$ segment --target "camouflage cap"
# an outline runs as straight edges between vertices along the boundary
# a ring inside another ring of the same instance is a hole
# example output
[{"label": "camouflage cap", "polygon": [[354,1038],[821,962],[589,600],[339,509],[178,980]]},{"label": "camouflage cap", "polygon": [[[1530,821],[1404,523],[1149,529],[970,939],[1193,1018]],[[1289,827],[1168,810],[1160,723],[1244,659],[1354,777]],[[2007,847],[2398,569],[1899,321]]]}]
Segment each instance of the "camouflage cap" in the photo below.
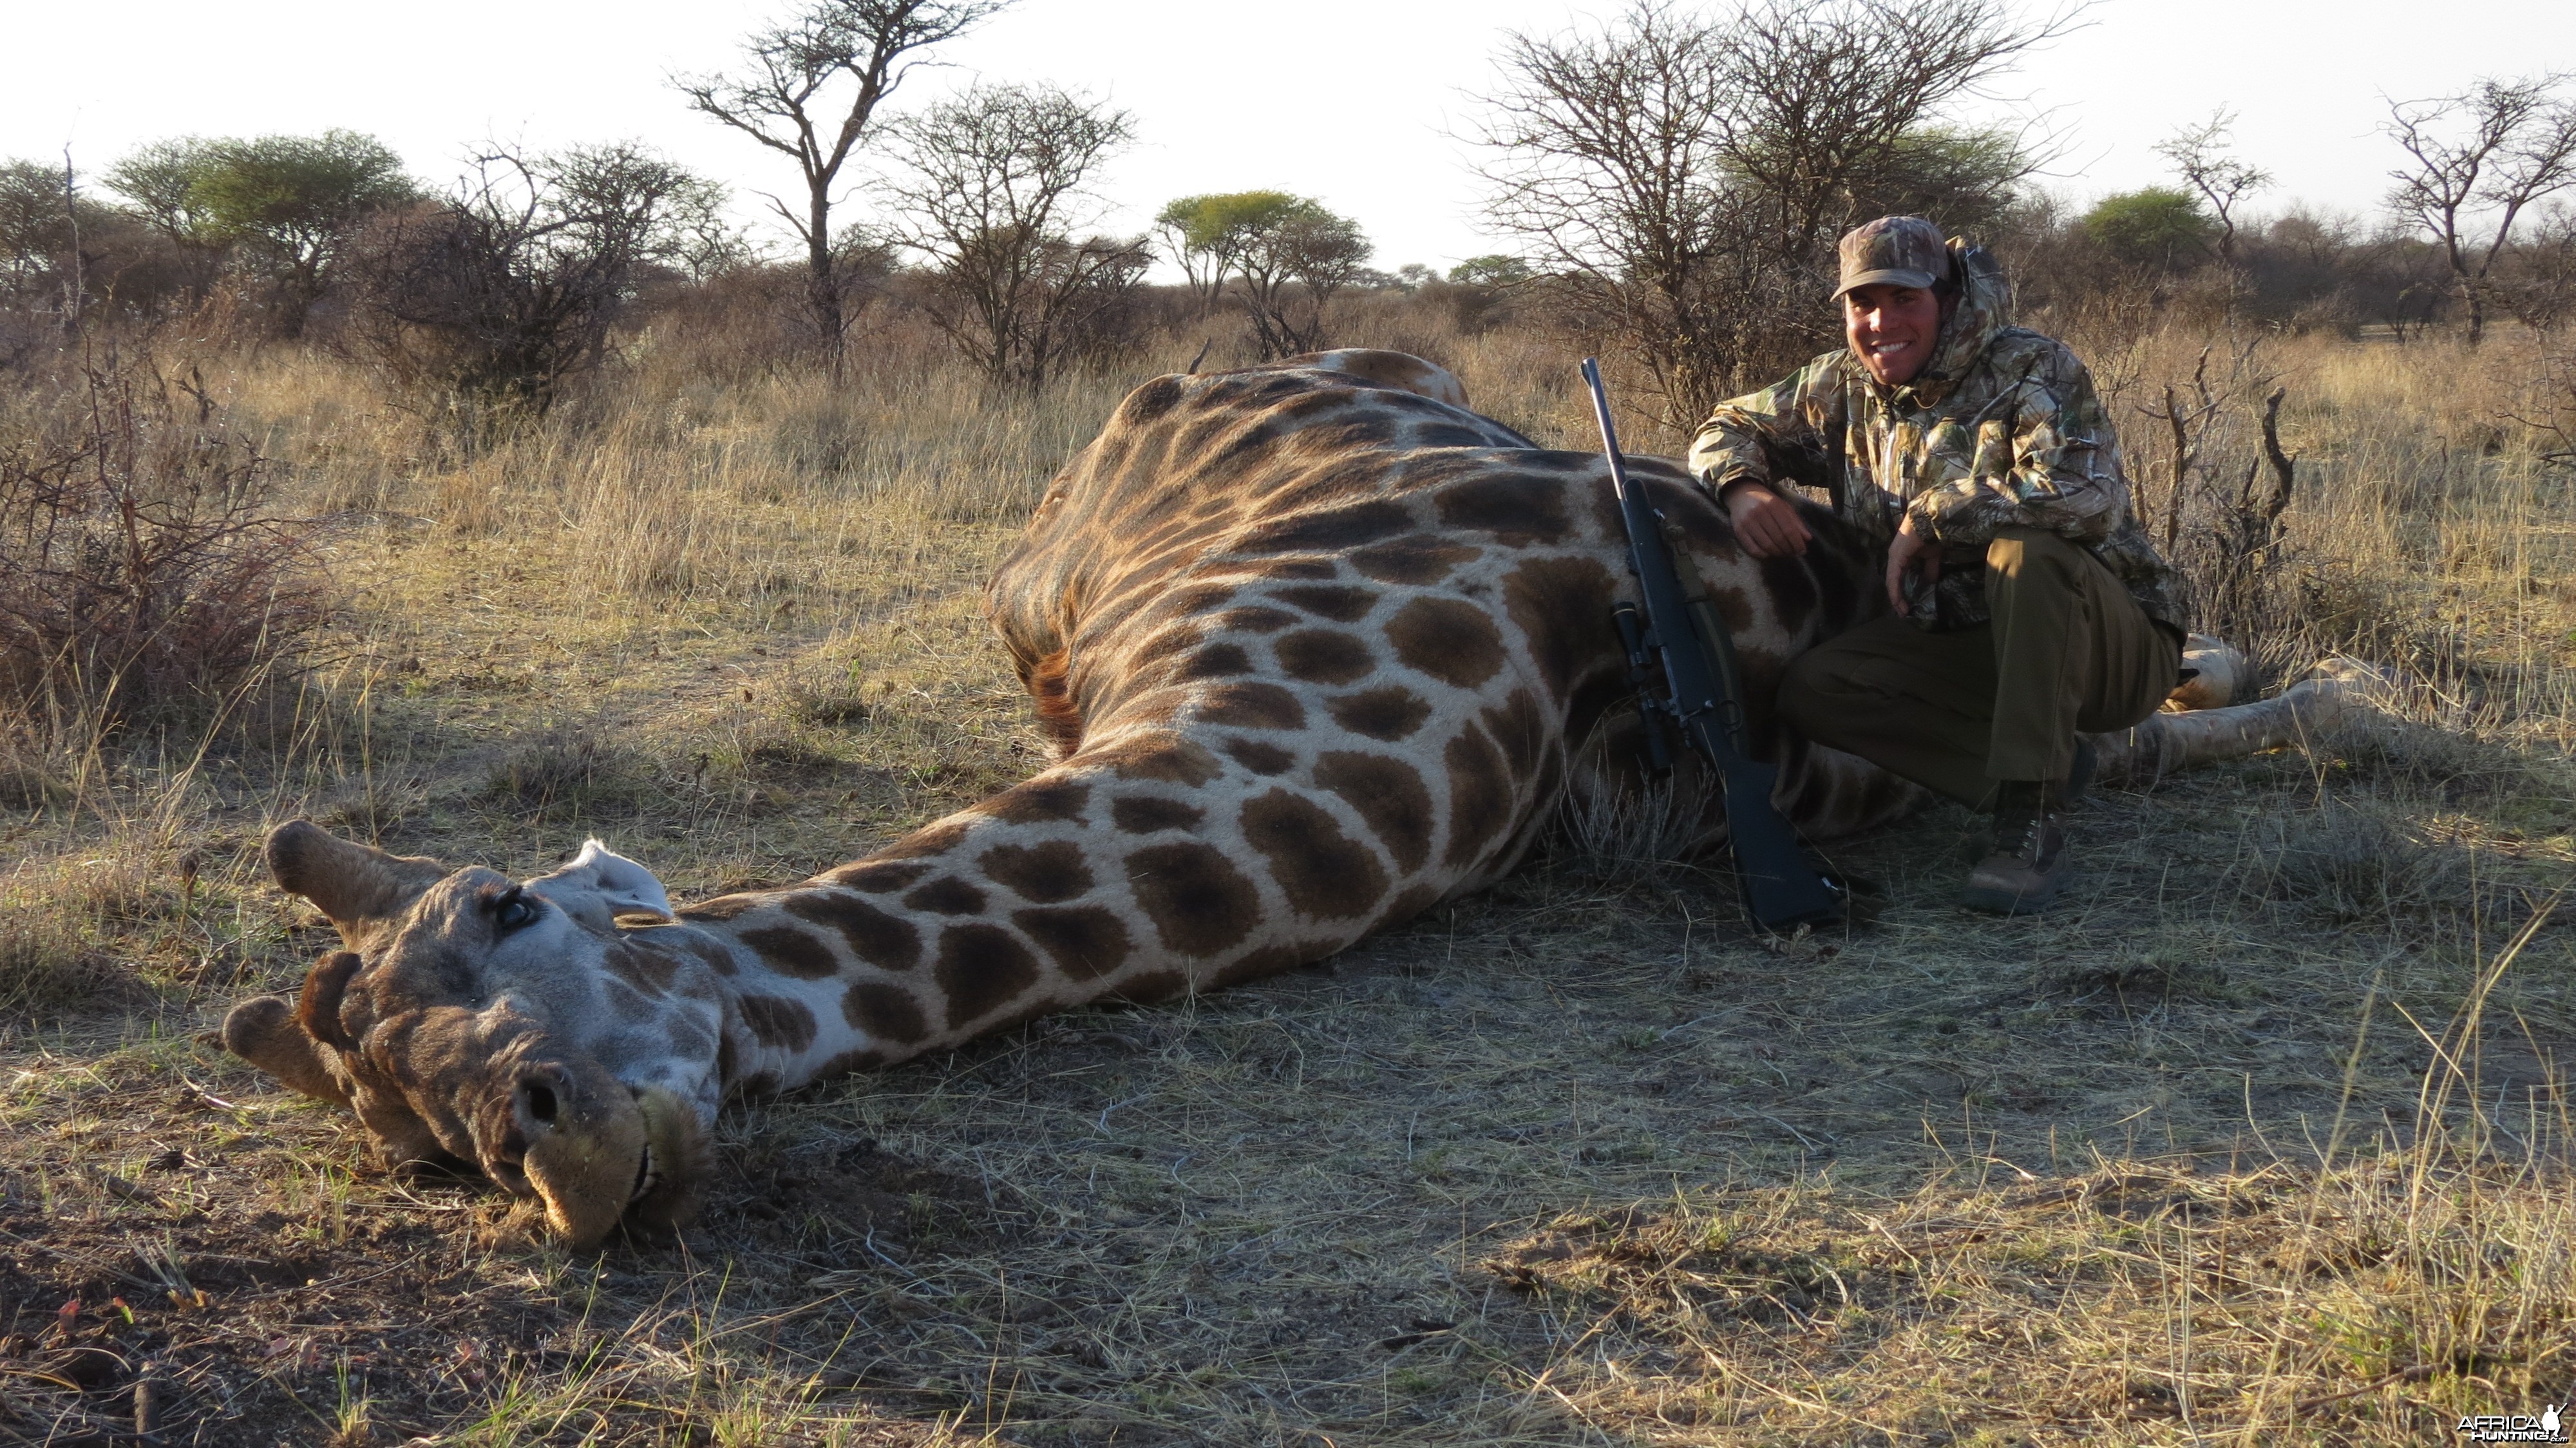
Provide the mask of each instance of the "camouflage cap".
[{"label": "camouflage cap", "polygon": [[1885,284],[1928,289],[1951,269],[1946,242],[1938,226],[1918,216],[1888,216],[1869,221],[1847,232],[1839,241],[1840,279],[1833,296],[1838,299],[1857,286]]}]

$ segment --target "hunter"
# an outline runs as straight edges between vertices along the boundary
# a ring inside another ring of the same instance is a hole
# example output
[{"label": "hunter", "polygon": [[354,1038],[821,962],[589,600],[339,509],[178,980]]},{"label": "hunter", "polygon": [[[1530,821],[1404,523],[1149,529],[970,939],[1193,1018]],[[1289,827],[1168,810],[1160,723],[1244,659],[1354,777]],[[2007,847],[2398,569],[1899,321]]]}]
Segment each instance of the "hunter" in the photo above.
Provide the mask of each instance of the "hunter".
[{"label": "hunter", "polygon": [[1893,612],[1832,639],[1792,662],[1777,697],[1778,717],[1809,739],[1862,757],[1994,817],[1993,846],[1966,879],[1964,904],[2013,915],[2047,908],[2069,873],[2060,808],[2086,788],[2094,761],[2078,734],[2128,728],[2153,713],[2176,685],[2185,633],[2172,572],[2133,517],[2113,428],[2084,365],[2064,343],[2010,324],[2011,291],[1992,256],[1914,216],[1866,222],[1840,239],[1837,291],[1848,343],[1773,386],[1720,404],[1696,436],[1688,462],[1731,515],[1740,544],[1756,558],[1802,553],[1811,537],[1783,490],[1791,483],[1826,490],[1838,515],[1887,549],[1885,582]]}]

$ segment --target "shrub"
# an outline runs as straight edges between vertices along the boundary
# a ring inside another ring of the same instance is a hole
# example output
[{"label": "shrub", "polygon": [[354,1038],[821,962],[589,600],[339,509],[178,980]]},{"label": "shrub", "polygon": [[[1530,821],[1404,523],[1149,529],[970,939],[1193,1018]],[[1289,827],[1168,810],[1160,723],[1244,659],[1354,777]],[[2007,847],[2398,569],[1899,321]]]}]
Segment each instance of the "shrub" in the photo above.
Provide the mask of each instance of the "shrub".
[{"label": "shrub", "polygon": [[[217,424],[203,392],[169,384],[147,361],[85,365],[51,419],[0,440],[0,729],[20,737],[78,719],[103,734],[147,718],[216,714],[298,669],[326,617],[321,581],[305,527],[263,510],[264,461],[246,442]],[[193,409],[173,405],[174,390],[193,398]]]}]

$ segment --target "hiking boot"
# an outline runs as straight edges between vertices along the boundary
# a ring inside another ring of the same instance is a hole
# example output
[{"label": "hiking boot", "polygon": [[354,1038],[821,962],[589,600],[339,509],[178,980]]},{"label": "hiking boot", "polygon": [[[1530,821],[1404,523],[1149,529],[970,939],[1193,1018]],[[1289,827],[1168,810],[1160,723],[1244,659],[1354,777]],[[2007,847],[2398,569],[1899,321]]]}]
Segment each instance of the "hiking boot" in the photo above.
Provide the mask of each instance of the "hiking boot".
[{"label": "hiking boot", "polygon": [[2050,906],[2068,875],[2066,840],[2057,820],[2060,786],[2038,782],[2006,782],[1999,786],[1995,818],[1995,849],[1969,871],[1961,902],[1971,908],[2009,915],[2036,913]]}]

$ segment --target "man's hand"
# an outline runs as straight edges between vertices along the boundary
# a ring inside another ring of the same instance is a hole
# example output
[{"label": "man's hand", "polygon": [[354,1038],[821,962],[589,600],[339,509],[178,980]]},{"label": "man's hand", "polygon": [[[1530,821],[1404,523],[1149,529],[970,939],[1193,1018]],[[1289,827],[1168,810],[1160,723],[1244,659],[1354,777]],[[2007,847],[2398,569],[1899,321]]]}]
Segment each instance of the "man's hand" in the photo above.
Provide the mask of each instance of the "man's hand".
[{"label": "man's hand", "polygon": [[1757,559],[1803,554],[1812,535],[1793,505],[1769,488],[1753,481],[1730,486],[1721,499],[1732,521],[1737,540],[1747,554]]},{"label": "man's hand", "polygon": [[1909,568],[1919,569],[1927,585],[1938,580],[1941,569],[1941,550],[1918,533],[1916,516],[1908,511],[1889,549],[1886,577],[1886,590],[1894,611],[1901,618],[1911,614],[1902,589],[1902,581]]}]

